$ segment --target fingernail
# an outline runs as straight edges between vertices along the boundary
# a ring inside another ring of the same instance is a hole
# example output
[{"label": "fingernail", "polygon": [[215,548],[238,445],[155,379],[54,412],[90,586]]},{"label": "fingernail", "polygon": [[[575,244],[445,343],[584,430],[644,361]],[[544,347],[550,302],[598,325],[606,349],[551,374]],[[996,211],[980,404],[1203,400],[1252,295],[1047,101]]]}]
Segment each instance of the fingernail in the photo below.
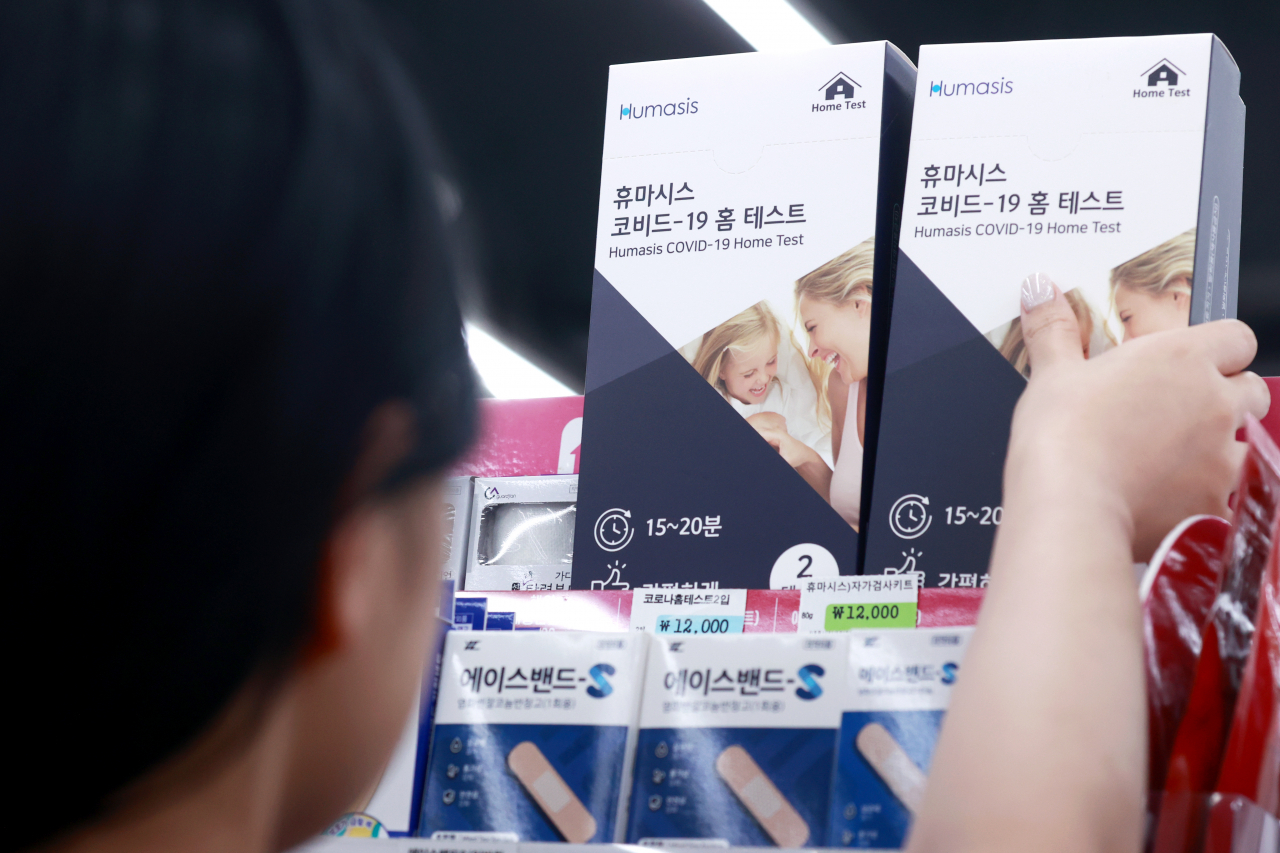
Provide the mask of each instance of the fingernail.
[{"label": "fingernail", "polygon": [[1026,277],[1021,284],[1021,298],[1022,306],[1025,311],[1030,311],[1039,306],[1053,300],[1055,296],[1055,287],[1053,281],[1044,273],[1036,272]]}]

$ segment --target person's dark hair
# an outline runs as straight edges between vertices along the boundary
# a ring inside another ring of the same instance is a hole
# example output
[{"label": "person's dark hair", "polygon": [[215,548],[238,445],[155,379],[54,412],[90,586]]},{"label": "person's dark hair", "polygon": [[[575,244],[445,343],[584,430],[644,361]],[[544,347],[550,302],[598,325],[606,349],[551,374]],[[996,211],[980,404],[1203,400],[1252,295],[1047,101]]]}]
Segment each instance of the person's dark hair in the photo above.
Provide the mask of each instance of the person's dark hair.
[{"label": "person's dark hair", "polygon": [[95,816],[126,785],[194,740],[254,672],[294,655],[310,632],[318,565],[367,418],[385,400],[404,400],[417,415],[417,448],[384,488],[444,467],[465,448],[474,426],[474,389],[455,297],[453,243],[438,195],[440,162],[420,105],[361,10],[341,0],[21,0],[0,5],[0,549],[6,584],[5,648],[10,767],[21,792],[0,849],[21,849]]}]

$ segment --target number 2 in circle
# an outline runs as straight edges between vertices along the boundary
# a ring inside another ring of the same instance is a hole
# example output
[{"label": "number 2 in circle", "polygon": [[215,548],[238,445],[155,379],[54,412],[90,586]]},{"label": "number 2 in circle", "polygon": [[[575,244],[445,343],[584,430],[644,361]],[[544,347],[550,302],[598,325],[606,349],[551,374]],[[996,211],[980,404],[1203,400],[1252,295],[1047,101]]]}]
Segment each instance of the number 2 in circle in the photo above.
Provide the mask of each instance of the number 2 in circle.
[{"label": "number 2 in circle", "polygon": [[798,578],[808,578],[813,576],[808,572],[813,563],[813,557],[807,554],[799,556],[799,561],[803,563],[803,566],[796,576]]}]

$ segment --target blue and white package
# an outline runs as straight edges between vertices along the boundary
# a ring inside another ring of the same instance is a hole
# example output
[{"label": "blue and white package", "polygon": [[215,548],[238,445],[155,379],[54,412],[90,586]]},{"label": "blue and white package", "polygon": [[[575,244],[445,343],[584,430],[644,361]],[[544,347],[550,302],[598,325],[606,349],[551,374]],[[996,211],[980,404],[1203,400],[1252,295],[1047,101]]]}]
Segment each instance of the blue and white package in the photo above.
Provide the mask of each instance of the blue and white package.
[{"label": "blue and white package", "polygon": [[676,839],[713,839],[736,846],[823,846],[833,759],[847,664],[847,645],[844,636],[775,635],[677,638],[653,635],[641,709],[627,837],[630,842],[661,846]]},{"label": "blue and white package", "polygon": [[831,803],[828,842],[831,846],[890,849],[902,847],[914,815],[919,808],[935,745],[973,628],[940,628],[850,632],[848,682],[840,728]]},{"label": "blue and white package", "polygon": [[477,836],[522,841],[610,842],[620,840],[646,647],[642,635],[580,632],[484,632],[452,631],[446,639],[419,834],[430,837]]}]

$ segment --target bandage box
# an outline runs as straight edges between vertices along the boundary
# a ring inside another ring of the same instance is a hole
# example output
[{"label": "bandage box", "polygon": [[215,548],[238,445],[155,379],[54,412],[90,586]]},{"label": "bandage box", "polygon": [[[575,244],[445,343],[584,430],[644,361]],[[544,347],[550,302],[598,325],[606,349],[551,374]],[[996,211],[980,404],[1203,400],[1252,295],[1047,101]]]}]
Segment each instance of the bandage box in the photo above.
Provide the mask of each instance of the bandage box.
[{"label": "bandage box", "polygon": [[578,474],[526,477],[474,477],[472,491],[472,508],[464,589],[468,591],[501,590],[561,590],[569,588],[573,558]]},{"label": "bandage box", "polygon": [[453,581],[455,589],[460,589],[465,572],[470,520],[473,500],[471,477],[449,477],[444,483],[444,539],[442,545],[442,580]]},{"label": "bandage box", "polygon": [[789,588],[804,578],[856,573],[864,447],[874,445],[874,430],[864,430],[863,380],[868,373],[868,341],[891,283],[915,70],[892,44],[874,41],[785,54],[752,53],[615,66],[610,71],[585,398],[575,588],[622,588],[685,583],[733,588]]},{"label": "bandage box", "polygon": [[575,632],[452,632],[446,640],[419,833],[424,836],[487,833],[517,841],[619,842],[646,651],[645,637],[634,634]]},{"label": "bandage box", "polygon": [[885,365],[875,486],[866,527],[865,573],[915,566],[930,586],[980,587],[1002,513],[1002,472],[1013,409],[1030,373],[1019,317],[1020,289],[1053,284],[1064,293],[1080,326],[1082,353],[1091,358],[1154,331],[1236,315],[1245,108],[1238,96],[1239,71],[1224,45],[1213,35],[923,46],[921,50],[893,310]]},{"label": "bandage box", "polygon": [[654,635],[646,673],[627,836],[630,842],[655,845],[678,843],[679,839],[709,839],[735,846],[824,846],[831,776],[847,661],[847,644],[844,636],[752,635],[733,637]]},{"label": "bandage box", "polygon": [[832,789],[828,842],[830,846],[891,849],[902,847],[913,818],[919,810],[934,749],[952,689],[957,680],[972,628],[941,628],[851,632],[848,636],[848,673]]}]

